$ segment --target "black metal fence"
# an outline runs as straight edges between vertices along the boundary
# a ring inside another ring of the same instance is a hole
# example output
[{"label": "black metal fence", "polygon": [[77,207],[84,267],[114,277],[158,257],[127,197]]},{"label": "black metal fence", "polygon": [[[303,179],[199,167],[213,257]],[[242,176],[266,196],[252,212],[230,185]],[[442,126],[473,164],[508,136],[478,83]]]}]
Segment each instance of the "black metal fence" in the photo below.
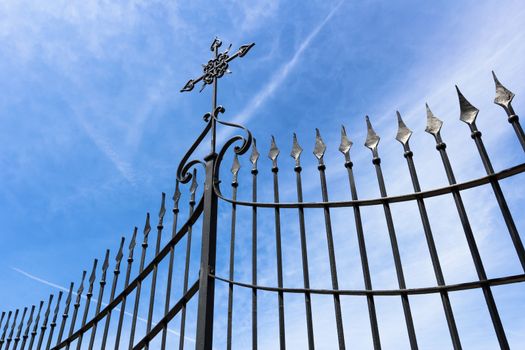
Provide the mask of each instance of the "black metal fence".
[{"label": "black metal fence", "polygon": [[[314,151],[320,181],[322,202],[304,201],[301,156],[303,150],[294,134],[291,155],[295,163],[295,202],[280,202],[278,158],[280,151],[273,137],[268,155],[271,163],[273,201],[258,202],[259,159],[260,155],[250,132],[242,127],[219,119],[225,108],[217,105],[217,81],[228,69],[229,62],[246,54],[254,44],[244,45],[232,56],[217,51],[222,44],[217,38],[210,48],[216,55],[205,67],[203,76],[186,84],[182,91],[191,91],[199,81],[214,86],[212,112],[205,115],[206,127],[179,164],[172,208],[173,217],[169,238],[163,238],[166,198],[163,192],[157,220],[154,252],[149,249],[152,218],[147,213],[141,237],[136,226],[128,245],[123,236],[112,264],[110,251],[106,250],[101,268],[96,258],[86,282],[87,272],[83,271],[78,288],[72,282],[65,294],[61,291],[36,305],[2,313],[0,319],[1,334],[0,349],[121,349],[185,347],[189,338],[198,350],[211,349],[213,337],[224,337],[227,350],[232,348],[234,321],[234,290],[249,290],[251,300],[240,312],[251,314],[249,328],[252,348],[257,349],[260,343],[258,310],[276,307],[278,315],[278,334],[273,341],[282,349],[286,348],[285,309],[285,295],[296,294],[304,296],[304,312],[308,349],[315,349],[316,328],[312,310],[312,295],[327,295],[332,297],[338,348],[343,349],[353,341],[345,337],[341,296],[360,296],[366,298],[373,348],[381,349],[381,336],[375,301],[378,296],[392,296],[400,298],[410,349],[418,349],[418,339],[410,304],[411,296],[426,294],[439,295],[453,349],[462,349],[462,338],[456,323],[454,309],[449,297],[453,292],[474,289],[481,290],[500,349],[510,349],[508,340],[492,291],[494,286],[525,282],[525,273],[494,278],[488,278],[462,197],[462,191],[490,184],[508,232],[511,239],[522,270],[525,271],[525,250],[499,181],[525,171],[525,163],[495,172],[476,124],[477,109],[457,90],[461,112],[460,119],[468,125],[486,173],[484,177],[458,184],[440,132],[442,123],[427,106],[427,132],[433,136],[449,185],[441,188],[422,191],[409,142],[412,131],[406,126],[398,111],[398,132],[396,138],[402,145],[413,189],[412,193],[396,196],[388,196],[382,170],[378,147],[379,139],[367,117],[368,133],[365,146],[370,149],[381,197],[372,199],[359,199],[350,152],[352,144],[343,126],[341,133],[340,151],[347,174],[351,199],[343,201],[329,201],[324,155],[327,147],[317,129]],[[425,201],[436,196],[452,196],[478,279],[466,283],[446,284]],[[421,225],[435,276],[435,285],[431,287],[407,288],[391,204],[402,202],[417,202]],[[383,208],[398,286],[396,289],[373,289],[366,234],[360,209],[371,206]],[[353,213],[357,241],[364,289],[340,289],[333,234],[332,213],[336,208],[349,208]],[[322,210],[326,239],[331,289],[311,288],[305,210],[315,209]],[[302,287],[291,288],[284,285],[283,278],[282,215],[283,210],[295,210],[299,228]],[[273,210],[276,268],[276,285],[263,284],[258,278],[259,226],[260,210]],[[251,234],[250,282],[240,282],[235,275],[235,253],[238,216],[237,211],[245,207],[251,212],[246,219],[251,224],[242,230]],[[525,135],[511,104],[514,95],[502,85],[494,75],[496,86],[495,103],[503,107],[522,147],[525,152]],[[214,336],[215,283],[226,284],[227,290],[226,332]],[[251,164],[251,201],[238,200],[240,157],[246,154]],[[223,195],[220,178],[222,159],[233,152],[231,196]],[[215,138],[217,124],[241,129],[246,135],[229,138],[217,154]],[[192,251],[192,234],[200,227],[200,264],[197,276],[191,273]],[[217,246],[229,246],[227,276],[216,273]],[[202,160],[190,157],[209,133],[212,140],[211,153]],[[231,222],[226,225],[218,217],[219,202],[230,205]],[[202,196],[198,199],[197,165],[204,165],[205,175]],[[260,304],[260,292],[275,293],[275,304]],[[188,198],[187,214],[183,224],[179,225],[181,198]],[[223,232],[229,224],[228,242],[218,242],[217,228],[219,221]],[[187,195],[180,190],[182,184],[190,184]],[[176,277],[182,290],[174,294]],[[191,338],[186,334],[191,320]],[[142,324],[138,333],[137,321]],[[152,256],[147,263],[147,252]],[[111,288],[105,287],[111,279]]]}]

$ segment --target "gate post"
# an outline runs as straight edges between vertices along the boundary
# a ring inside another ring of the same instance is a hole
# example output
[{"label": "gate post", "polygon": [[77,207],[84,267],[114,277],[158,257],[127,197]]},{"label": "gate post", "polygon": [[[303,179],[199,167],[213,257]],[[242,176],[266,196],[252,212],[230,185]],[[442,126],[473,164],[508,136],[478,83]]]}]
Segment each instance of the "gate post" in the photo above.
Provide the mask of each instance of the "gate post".
[{"label": "gate post", "polygon": [[201,257],[199,275],[199,287],[198,308],[196,338],[196,350],[207,350],[212,349],[213,333],[214,299],[215,281],[210,275],[215,273],[216,255],[217,221],[217,212],[218,200],[213,188],[214,174],[214,169],[217,155],[214,151],[205,158],[206,169],[204,189],[204,201],[203,216],[202,239]]}]

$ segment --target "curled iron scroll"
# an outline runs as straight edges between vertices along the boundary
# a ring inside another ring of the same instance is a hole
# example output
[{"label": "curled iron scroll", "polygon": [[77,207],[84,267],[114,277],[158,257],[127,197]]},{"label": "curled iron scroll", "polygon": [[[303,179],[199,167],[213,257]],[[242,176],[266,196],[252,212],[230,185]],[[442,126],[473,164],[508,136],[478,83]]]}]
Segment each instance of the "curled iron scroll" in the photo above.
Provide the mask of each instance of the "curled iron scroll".
[{"label": "curled iron scroll", "polygon": [[183,157],[177,169],[177,180],[183,183],[187,183],[192,179],[191,168],[197,164],[200,164],[204,166],[204,161],[197,159],[190,159],[194,152],[212,128],[215,122],[225,126],[241,129],[246,133],[246,136],[237,135],[227,140],[219,153],[214,171],[214,175],[218,175],[219,166],[226,151],[232,144],[238,141],[242,141],[242,145],[234,147],[234,152],[239,155],[246,153],[250,147],[252,142],[252,135],[250,131],[244,127],[237,124],[219,120],[217,114],[226,112],[223,106],[218,106],[213,112],[213,114],[207,113],[202,117],[207,123],[204,129]]}]

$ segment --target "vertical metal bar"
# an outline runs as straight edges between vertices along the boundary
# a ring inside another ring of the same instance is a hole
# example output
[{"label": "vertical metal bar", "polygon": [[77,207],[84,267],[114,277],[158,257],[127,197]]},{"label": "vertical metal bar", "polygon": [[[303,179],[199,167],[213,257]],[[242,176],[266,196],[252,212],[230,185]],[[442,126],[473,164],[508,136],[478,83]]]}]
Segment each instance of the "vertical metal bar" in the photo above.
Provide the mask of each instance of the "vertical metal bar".
[{"label": "vertical metal bar", "polygon": [[25,331],[23,337],[22,336],[21,350],[24,350],[26,342],[29,336],[30,327],[32,323],[33,319],[33,315],[35,310],[35,305],[32,305],[29,318],[28,319]]},{"label": "vertical metal bar", "polygon": [[21,338],[22,331],[26,313],[27,313],[28,308],[26,306],[23,311],[22,315],[17,331],[14,341],[13,350],[17,350],[18,344]]},{"label": "vertical metal bar", "polygon": [[[111,290],[110,295],[109,302],[111,303],[114,299],[114,295],[115,295],[118,278],[120,274],[120,267],[121,261],[123,257],[123,248],[125,240],[125,237],[122,237],[118,252],[116,256],[116,262]],[[111,318],[112,310],[110,309],[106,317],[105,322],[104,330],[101,342],[101,350],[105,350],[107,339],[109,328]]]},{"label": "vertical metal bar", "polygon": [[[232,202],[231,221],[230,250],[229,265],[229,277],[230,281],[234,279],[235,246],[236,213],[236,204]],[[228,295],[227,322],[227,350],[231,350],[232,346],[232,325],[233,293],[233,283],[229,282]],[[240,167],[237,154],[235,156],[231,170],[233,177],[231,185],[232,187],[232,198],[235,202],[237,198],[238,180],[238,174]]]},{"label": "vertical metal bar", "polygon": [[6,321],[6,323],[3,330],[2,335],[0,338],[0,350],[1,350],[5,341],[5,339],[9,325],[9,323],[12,313],[12,311],[9,311],[8,313],[8,317]]},{"label": "vertical metal bar", "polygon": [[[444,286],[445,282],[434,239],[429,220],[424,201],[421,197],[416,199],[418,207],[433,267],[435,275],[438,285]],[[403,146],[404,150],[404,157],[406,158],[414,190],[417,193],[421,192],[420,184],[418,178],[413,158],[413,153],[410,148],[409,141],[412,131],[406,127],[399,112],[397,113],[399,129],[396,138]],[[448,293],[447,291],[441,291],[440,294],[452,342],[454,349],[458,350],[462,348]]]},{"label": "vertical metal bar", "polygon": [[[97,315],[100,311],[106,283],[106,278],[107,270],[109,266],[109,256],[110,252],[107,248],[102,268],[102,275],[99,283],[100,285],[99,290],[99,294],[97,300],[95,315]],[[87,349],[92,350],[94,344],[97,327],[97,323],[95,323],[92,328],[89,345]]]},{"label": "vertical metal bar", "polygon": [[[72,282],[71,281],[67,299],[66,300],[60,328],[56,343],[57,345],[61,342],[66,323],[68,316],[69,309],[72,298],[74,283]],[[32,313],[31,311],[31,315],[32,317]]]},{"label": "vertical metal bar", "polygon": [[[185,263],[184,274],[183,288],[182,295],[186,294],[188,287],[189,272],[191,251],[192,233],[192,226],[189,226],[187,234]],[[189,215],[190,218],[194,211],[196,190],[198,186],[197,183],[196,170],[194,169],[192,177],[192,182],[190,188]],[[181,318],[179,338],[179,349],[181,350],[184,348],[185,336],[186,306],[183,304],[181,312]]]},{"label": "vertical metal bar", "polygon": [[[218,83],[216,75],[213,78],[212,118],[211,137],[211,151],[209,155],[205,157],[205,175],[204,198],[201,257],[200,266],[198,308],[196,336],[196,350],[206,350],[212,348],[213,338],[213,323],[215,280],[210,275],[215,273],[216,257],[217,215],[217,196],[213,188],[216,179],[214,174],[217,155],[215,151],[216,144],[217,90]],[[215,59],[218,59],[218,49],[222,43],[217,37],[211,45],[211,49],[214,53]]]},{"label": "vertical metal bar", "polygon": [[52,321],[50,324],[50,331],[46,347],[46,350],[50,349],[53,336],[54,330],[56,326],[57,319],[60,307],[60,303],[63,293],[64,292],[60,291],[57,298],[56,307],[55,307],[53,316]]},{"label": "vertical metal bar", "polygon": [[4,310],[1,314],[0,319],[0,329],[1,327],[1,326],[3,322],[3,320],[5,316],[6,312]]},{"label": "vertical metal bar", "polygon": [[[392,250],[398,283],[400,289],[406,289],[406,285],[403,271],[402,264],[390,207],[388,203],[384,201],[383,207]],[[373,157],[372,163],[374,164],[381,196],[383,198],[387,197],[387,193],[381,166],[380,167],[381,160],[378,154],[377,147],[380,139],[372,128],[368,115],[366,118],[368,133],[365,145],[367,147],[372,151]],[[401,298],[411,349],[417,349],[418,347],[408,296],[406,294],[402,294]]]},{"label": "vertical metal bar", "polygon": [[[156,264],[153,271],[151,289],[150,296],[149,309],[147,323],[147,332],[149,333],[151,329],[153,313],[154,301],[155,295],[158,266]],[[159,253],[161,241],[163,226],[163,219],[166,211],[165,206],[165,192],[162,193],[161,205],[159,213],[159,218],[157,226],[157,236],[155,252],[155,257]],[[149,349],[149,344],[147,344],[145,349]]]},{"label": "vertical metal bar", "polygon": [[45,301],[41,301],[39,305],[39,307],[37,315],[35,319],[34,325],[31,334],[31,336],[29,344],[29,350],[33,350],[32,349],[36,335],[37,335],[39,321],[40,319],[40,315],[44,302]]},{"label": "vertical metal bar", "polygon": [[37,345],[37,350],[40,350],[42,345],[45,332],[47,328],[47,324],[50,313],[50,309],[54,295],[52,293],[49,298],[49,299],[42,324],[41,329],[41,331],[39,335],[39,339]]},{"label": "vertical metal bar", "polygon": [[[134,260],[133,257],[134,249],[136,245],[136,239],[138,228],[134,227],[132,238],[129,245],[129,252],[127,260],[127,268],[124,286],[124,289],[128,287],[131,273],[132,264]],[[124,296],[120,307],[119,322],[118,320],[117,331],[115,341],[115,350],[119,350],[120,346],[120,339],[124,316],[126,304],[126,296]]]},{"label": "vertical metal bar", "polygon": [[[170,245],[170,251],[169,260],[167,281],[166,290],[166,296],[165,301],[164,314],[165,316],[169,312],[170,306],[171,291],[173,270],[174,258],[174,247]],[[171,237],[175,237],[177,231],[177,227],[179,208],[179,202],[181,195],[179,188],[179,181],[176,181],[175,191],[173,196],[174,206],[172,210],[173,214],[172,234]],[[167,334],[167,330],[168,324],[164,324],[163,326],[161,342],[161,349],[165,349],[166,345]]]},{"label": "vertical metal bar", "polygon": [[[281,235],[280,213],[280,209],[276,207],[274,210],[275,226],[276,251],[277,267],[277,283],[279,288],[283,288],[283,277],[282,258]],[[273,185],[274,199],[274,203],[279,203],[279,196],[278,173],[277,158],[280,152],[276,145],[274,137],[272,135],[271,146],[268,157],[272,160]],[[284,291],[278,291],[278,301],[279,323],[279,329],[280,349],[283,350],[286,348],[285,335],[284,303]]]},{"label": "vertical metal bar", "polygon": [[[339,290],[335,253],[330,212],[328,207],[324,206],[323,210],[324,214],[326,232],[330,267],[332,286],[332,290]],[[325,171],[326,167],[323,158],[326,148],[320,134],[319,129],[316,128],[316,140],[313,153],[318,160],[318,168],[320,176],[322,198],[325,203],[329,201]],[[339,294],[334,294],[334,307],[339,348],[339,349],[346,349],[345,342],[341,307]]]},{"label": "vertical metal bar", "polygon": [[[253,205],[252,210],[252,254],[251,258],[252,262],[252,285],[257,285],[257,207]],[[256,141],[254,138],[252,146],[252,152],[250,158],[252,164],[252,168],[251,172],[252,176],[252,202],[257,203],[257,177],[258,173],[257,164],[260,155],[256,147]],[[253,288],[252,291],[252,349],[256,350],[258,348],[258,344],[257,337],[258,339],[257,310],[257,289]]]},{"label": "vertical metal bar", "polygon": [[[368,290],[372,290],[372,283],[368,260],[360,210],[358,205],[353,206],[354,217],[362,267],[365,289]],[[350,149],[353,143],[348,139],[344,125],[342,126],[341,133],[341,142],[339,150],[345,157],[345,163],[344,165],[347,171],[351,193],[351,197],[353,201],[357,201],[358,197],[353,170],[353,163],[350,157]],[[380,350],[381,346],[376,312],[375,303],[373,295],[367,295],[367,302],[374,349],[376,350]]]},{"label": "vertical metal bar", "polygon": [[[84,280],[87,272],[84,270],[82,274],[82,278],[81,283],[77,292],[77,295],[76,300],[74,305],[74,309],[70,326],[69,335],[69,337],[73,334],[80,304],[83,290],[84,290]],[[70,343],[68,343],[66,347],[67,350],[69,349],[70,345]]]},{"label": "vertical metal bar", "polygon": [[[13,338],[15,328],[17,319],[18,317],[19,309],[16,309],[12,325],[10,332],[6,341],[6,350],[9,350],[10,344]],[[0,349],[2,348],[2,344],[0,344]],[[7,323],[6,326],[8,325]]]},{"label": "vertical metal bar", "polygon": [[523,150],[525,151],[525,134],[523,130],[519,121],[519,117],[515,113],[511,103],[515,95],[509,90],[501,84],[493,70],[492,73],[495,82],[496,90],[496,96],[494,100],[494,103],[501,106],[505,111],[508,117],[508,122],[512,125]]},{"label": "vertical metal bar", "polygon": [[[478,248],[470,224],[459,190],[452,190],[453,197],[473,260],[478,277],[482,281],[487,279],[487,277]],[[443,165],[450,185],[456,184],[456,180],[446,150],[446,146],[441,137],[440,133],[442,121],[435,117],[427,105],[427,127],[425,131],[433,135],[436,142],[436,148],[439,152],[442,159]],[[502,349],[510,349],[506,337],[492,292],[489,286],[485,285],[482,288],[485,299],[498,340],[499,344]]]},{"label": "vertical metal bar", "polygon": [[[304,207],[299,207],[298,209],[301,247],[302,266],[303,276],[303,284],[305,289],[310,289],[309,273],[307,247],[307,244],[305,228]],[[291,153],[291,157],[295,159],[295,165],[294,169],[296,176],[297,202],[302,203],[303,201],[303,195],[301,174],[302,168],[300,164],[300,156],[303,150],[298,143],[296,134],[294,132],[293,137],[293,144]],[[311,300],[310,292],[306,291],[304,294],[305,300],[305,310],[307,330],[308,344],[309,349],[311,350],[315,349]]]},{"label": "vertical metal bar", "polygon": [[[140,300],[141,289],[142,281],[139,280],[137,284],[136,290],[134,307],[131,326],[129,342],[128,346],[129,350],[133,349],[134,337],[136,328],[136,324],[138,315],[138,311]],[[150,216],[149,211],[146,216],[146,220],[143,235],[142,250],[140,263],[139,270],[139,274],[143,272],[145,261],[146,256],[146,252],[148,245],[148,237],[151,230],[150,221]]]},{"label": "vertical metal bar", "polygon": [[[477,128],[475,121],[479,110],[472,105],[463,95],[456,85],[460,107],[460,120],[461,120],[468,124],[471,132],[471,137],[475,142],[487,175],[491,175],[494,174],[494,170],[487,152],[481,137],[481,133]],[[490,182],[501,212],[508,230],[519,259],[523,270],[525,271],[525,250],[511,213],[499,183],[497,179],[491,178]]]},{"label": "vertical metal bar", "polygon": [[[84,312],[82,319],[81,327],[84,327],[85,323],[86,323],[89,312],[91,301],[93,294],[94,283],[96,279],[96,269],[98,261],[98,259],[94,259],[94,261],[91,274],[89,280],[89,286],[88,291],[86,294],[86,300]],[[81,349],[82,342],[84,333],[81,333],[78,338],[77,341],[77,350]]]},{"label": "vertical metal bar", "polygon": [[17,350],[16,349],[18,346],[18,342],[20,342],[20,337],[22,334],[22,329],[24,326],[24,321],[26,317],[27,309],[27,307],[25,307],[23,312],[22,313],[22,318],[19,323],[17,332],[16,333],[15,340],[13,344],[13,350]]}]

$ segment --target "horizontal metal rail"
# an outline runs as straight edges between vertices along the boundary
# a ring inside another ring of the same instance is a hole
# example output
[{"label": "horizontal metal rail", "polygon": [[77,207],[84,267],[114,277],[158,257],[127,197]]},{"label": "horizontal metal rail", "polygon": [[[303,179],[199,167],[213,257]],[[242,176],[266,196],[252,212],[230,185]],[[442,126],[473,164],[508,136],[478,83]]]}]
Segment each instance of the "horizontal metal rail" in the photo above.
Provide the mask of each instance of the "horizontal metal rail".
[{"label": "horizontal metal rail", "polygon": [[210,275],[210,277],[222,282],[236,285],[240,287],[273,292],[296,293],[305,293],[331,295],[342,295],[365,296],[371,295],[378,296],[420,295],[425,294],[439,293],[443,291],[459,291],[479,288],[483,286],[494,286],[525,282],[525,274],[518,274],[509,276],[470,282],[438,286],[401,289],[347,290],[316,289],[312,288],[284,288],[256,285],[242,282],[234,281],[215,275]]},{"label": "horizontal metal rail", "polygon": [[259,202],[237,201],[224,197],[217,185],[213,185],[219,198],[227,202],[242,206],[268,208],[332,208],[366,206],[381,205],[387,203],[394,203],[410,201],[414,200],[439,196],[459,191],[470,189],[482,185],[491,183],[491,181],[500,180],[525,172],[525,162],[516,166],[511,167],[501,171],[476,179],[453,185],[446,186],[436,189],[403,195],[384,197],[385,198],[364,199],[348,201],[312,202],[304,202],[300,203],[284,202],[277,203],[265,202]]}]

